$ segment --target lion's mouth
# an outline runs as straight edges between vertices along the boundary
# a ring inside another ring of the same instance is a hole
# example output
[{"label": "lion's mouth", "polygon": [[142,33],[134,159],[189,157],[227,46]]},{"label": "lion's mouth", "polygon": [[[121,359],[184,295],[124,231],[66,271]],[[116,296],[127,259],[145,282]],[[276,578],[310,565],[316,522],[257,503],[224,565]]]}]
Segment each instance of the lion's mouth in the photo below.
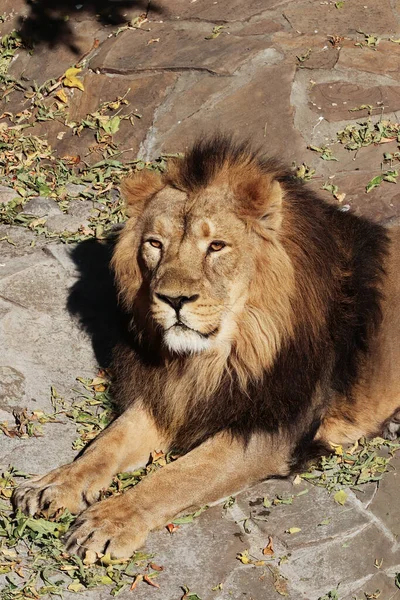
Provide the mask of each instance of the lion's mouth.
[{"label": "lion's mouth", "polygon": [[166,331],[172,331],[170,330],[179,331],[190,331],[195,333],[201,337],[205,339],[208,339],[218,333],[219,329],[218,327],[214,328],[214,329],[207,333],[205,333],[190,327],[187,324],[180,320],[177,320],[173,325],[169,327]]}]

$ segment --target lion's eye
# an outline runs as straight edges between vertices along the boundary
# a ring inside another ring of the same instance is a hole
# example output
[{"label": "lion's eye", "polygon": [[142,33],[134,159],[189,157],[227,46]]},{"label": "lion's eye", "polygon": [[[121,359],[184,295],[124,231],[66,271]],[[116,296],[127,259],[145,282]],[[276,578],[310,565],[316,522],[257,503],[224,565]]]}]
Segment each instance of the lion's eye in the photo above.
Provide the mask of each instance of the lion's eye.
[{"label": "lion's eye", "polygon": [[148,240],[147,240],[150,245],[155,248],[160,249],[162,248],[162,244],[159,240],[155,239],[150,239]]},{"label": "lion's eye", "polygon": [[226,245],[223,241],[213,241],[209,246],[209,251],[212,252],[217,252],[223,249]]}]

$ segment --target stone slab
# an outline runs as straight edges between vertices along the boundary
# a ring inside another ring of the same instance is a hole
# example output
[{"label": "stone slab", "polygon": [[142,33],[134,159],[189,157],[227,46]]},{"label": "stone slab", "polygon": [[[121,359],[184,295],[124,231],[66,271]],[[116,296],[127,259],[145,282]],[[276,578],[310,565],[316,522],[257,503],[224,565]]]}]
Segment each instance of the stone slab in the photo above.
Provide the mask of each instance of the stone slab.
[{"label": "stone slab", "polygon": [[11,411],[16,408],[21,406],[22,399],[24,398],[25,392],[25,379],[22,373],[10,366],[5,365],[0,367],[0,406],[2,410]]},{"label": "stone slab", "polygon": [[321,107],[325,119],[331,122],[349,120],[355,117],[359,119],[368,117],[368,109],[352,112],[351,113],[350,109],[358,108],[362,105],[371,105],[374,107],[373,114],[378,115],[388,113],[392,113],[400,109],[400,86],[379,86],[369,87],[363,86],[347,81],[335,81],[327,83],[315,84],[310,91],[310,101],[313,106]]},{"label": "stone slab", "polygon": [[[325,489],[311,486],[294,486],[287,482],[278,482],[270,481],[249,490],[239,495],[237,501],[244,514],[248,515],[255,524],[264,534],[265,546],[268,541],[268,537],[272,536],[275,541],[279,540],[288,552],[292,552],[298,548],[315,545],[326,540],[332,540],[348,535],[364,528],[370,523],[369,516],[355,504],[347,503],[343,506],[338,505]],[[279,504],[266,509],[263,505],[263,498],[266,497],[271,501],[278,495],[285,497],[294,496],[292,504]],[[294,534],[287,533],[290,528],[298,528],[302,530]],[[300,492],[308,489],[308,493],[298,496]]]},{"label": "stone slab", "polygon": [[212,597],[215,600],[277,600],[279,596],[274,586],[273,576],[267,569],[253,566],[246,566],[240,565],[232,572],[227,580],[223,585],[223,589],[214,593]]},{"label": "stone slab", "polygon": [[399,80],[400,64],[400,45],[387,41],[381,41],[375,50],[368,48],[360,48],[353,45],[347,45],[341,49],[339,59],[337,65],[338,68],[347,68],[354,71],[358,71],[380,75],[384,74],[389,75],[396,80]]},{"label": "stone slab", "polygon": [[344,3],[343,8],[336,8],[335,2],[315,2],[311,0],[301,0],[294,3],[289,3],[284,9],[284,14],[295,31],[301,33],[310,33],[316,31],[330,35],[344,35],[362,30],[368,33],[383,34],[389,35],[398,33],[398,19],[392,8],[389,0],[381,0],[377,3],[373,2],[367,3],[363,0],[353,0]]},{"label": "stone slab", "polygon": [[[252,72],[248,70],[249,77],[232,81],[207,77],[199,79],[187,78],[186,85],[177,89],[177,98],[170,97],[170,104],[166,110],[160,112],[154,123],[154,129],[147,138],[146,144],[150,151],[146,156],[156,156],[161,152],[168,152],[182,150],[193,141],[195,137],[220,130],[230,132],[241,138],[248,137],[257,145],[261,146],[267,154],[280,156],[290,163],[301,156],[300,147],[305,146],[298,132],[293,128],[293,109],[290,102],[290,91],[296,66],[279,63],[275,66],[265,66]],[[177,100],[184,93],[186,101],[182,106]],[[269,59],[267,55],[264,61],[268,64]]]},{"label": "stone slab", "polygon": [[38,217],[62,215],[62,211],[61,210],[54,199],[43,197],[37,197],[30,199],[24,206],[22,211],[26,214],[33,215]]},{"label": "stone slab", "polygon": [[378,493],[371,502],[370,508],[371,512],[383,522],[398,540],[400,549],[400,518],[398,508],[398,500],[400,477],[399,473],[400,465],[400,457],[399,455],[392,459],[390,465],[391,475],[383,478],[379,485]]},{"label": "stone slab", "polygon": [[353,594],[367,580],[377,573],[375,560],[382,560],[386,567],[399,564],[400,553],[392,549],[392,544],[382,532],[375,525],[370,525],[359,532],[355,531],[347,537],[343,535],[339,539],[330,541],[325,544],[319,544],[318,548],[311,546],[302,547],[292,552],[288,562],[281,565],[281,572],[290,580],[290,584],[296,589],[299,598],[304,598],[308,600],[318,600],[331,590],[336,589],[340,582],[339,597]]},{"label": "stone slab", "polygon": [[5,204],[19,197],[17,192],[11,188],[3,185],[0,185],[0,205]]},{"label": "stone slab", "polygon": [[[9,257],[0,272],[4,275],[0,282],[0,324],[1,366],[14,368],[24,378],[25,394],[22,400],[30,402],[34,398],[34,405],[47,411],[51,411],[50,394],[50,386],[54,385],[61,394],[71,394],[71,390],[76,384],[76,377],[96,374],[96,363],[89,340],[66,310],[70,287],[75,281],[75,267],[66,249],[61,260],[57,260],[50,254],[37,249],[35,253],[25,256]],[[71,265],[71,269],[67,269],[68,261]]]},{"label": "stone slab", "polygon": [[400,600],[400,590],[395,583],[395,578],[384,573],[377,572],[368,581],[357,590],[350,595],[346,596],[343,600],[364,600],[364,598],[370,599],[377,598],[382,598],[382,600]]},{"label": "stone slab", "polygon": [[[330,182],[338,186],[339,193],[346,192],[346,197],[343,203],[350,206],[351,210],[358,214],[382,223],[389,221],[398,214],[400,199],[400,193],[395,184],[384,182],[380,186],[373,189],[367,194],[365,191],[365,185],[375,176],[380,174],[381,170],[375,167],[374,169],[362,171],[343,173],[338,173]],[[324,198],[329,199],[329,192],[321,192]]]},{"label": "stone slab", "polygon": [[[185,0],[158,0],[157,7],[161,18],[176,19],[184,19],[208,21],[215,23],[241,21],[245,21],[264,12],[272,10],[283,4],[282,0],[250,0],[244,4],[241,0],[234,0],[228,3],[223,0],[203,0],[192,2]],[[150,6],[150,16],[154,18],[155,14]]]},{"label": "stone slab", "polygon": [[209,24],[199,23],[184,24],[180,23],[156,23],[152,22],[148,31],[142,29],[124,32],[115,39],[110,39],[103,43],[98,53],[90,62],[91,69],[109,73],[126,74],[155,70],[175,70],[179,71],[196,70],[221,75],[230,75],[242,64],[268,45],[263,36],[258,36],[241,38],[224,32],[214,39],[204,39],[212,33],[212,28]]}]

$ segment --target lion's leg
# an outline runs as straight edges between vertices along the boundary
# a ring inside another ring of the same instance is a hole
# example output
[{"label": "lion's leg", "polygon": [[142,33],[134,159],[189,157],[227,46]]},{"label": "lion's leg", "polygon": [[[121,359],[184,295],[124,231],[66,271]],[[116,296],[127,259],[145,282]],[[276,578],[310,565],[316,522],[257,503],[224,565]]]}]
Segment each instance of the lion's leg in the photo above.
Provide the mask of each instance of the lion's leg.
[{"label": "lion's leg", "polygon": [[54,512],[61,507],[69,509],[73,514],[79,513],[99,498],[100,491],[108,486],[113,476],[118,472],[143,466],[147,462],[152,451],[161,449],[166,446],[165,441],[157,430],[153,421],[143,409],[134,406],[120,416],[90,444],[82,455],[73,462],[55,469],[46,475],[29,480],[16,490],[13,497],[14,506],[31,515],[43,510]]},{"label": "lion's leg", "polygon": [[290,448],[281,443],[279,445],[270,437],[258,435],[252,438],[246,448],[240,440],[231,439],[227,434],[219,434],[179,459],[145,478],[139,485],[119,496],[103,500],[81,514],[68,538],[67,550],[84,555],[87,550],[98,553],[110,552],[115,557],[128,557],[134,550],[142,545],[150,531],[167,523],[178,513],[189,508],[209,504],[237,492],[246,487],[271,475],[287,475],[289,471],[289,460]]}]

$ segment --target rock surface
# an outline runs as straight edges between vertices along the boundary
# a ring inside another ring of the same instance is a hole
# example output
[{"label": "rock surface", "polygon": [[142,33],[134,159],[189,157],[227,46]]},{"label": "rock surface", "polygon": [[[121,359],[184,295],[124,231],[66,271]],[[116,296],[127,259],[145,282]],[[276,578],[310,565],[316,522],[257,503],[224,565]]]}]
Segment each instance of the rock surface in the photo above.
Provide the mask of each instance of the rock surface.
[{"label": "rock surface", "polygon": [[[317,171],[310,184],[329,201],[383,223],[400,224],[400,194],[396,184],[385,182],[366,195],[366,183],[392,165],[382,164],[383,152],[398,152],[396,139],[349,152],[337,140],[337,131],[371,118],[374,124],[386,118],[399,123],[400,44],[400,12],[398,2],[287,0],[168,0],[128,2],[63,3],[39,16],[34,5],[21,0],[4,0],[1,11],[8,17],[0,24],[1,35],[19,27],[23,36],[34,35],[35,45],[33,53],[18,48],[9,72],[26,87],[61,77],[67,68],[78,63],[84,66],[79,75],[85,90],[67,90],[68,120],[78,124],[97,112],[102,103],[124,98],[117,115],[124,118],[113,138],[121,151],[120,160],[153,159],[163,153],[184,151],[196,136],[206,135],[218,129],[251,138],[269,154],[276,154],[290,165],[304,163]],[[157,580],[162,588],[157,591],[144,585],[131,592],[123,592],[119,598],[178,600],[185,584],[203,600],[275,600],[285,595],[290,599],[318,600],[338,587],[339,600],[373,598],[379,589],[381,600],[400,600],[394,577],[400,572],[398,489],[399,458],[392,461],[397,470],[388,473],[378,487],[370,483],[364,493],[350,493],[346,506],[339,506],[324,489],[294,485],[292,481],[268,481],[240,494],[232,508],[213,507],[171,536],[165,530],[152,533],[146,547],[165,568]],[[71,248],[46,241],[27,228],[4,224],[0,226],[0,422],[12,419],[12,410],[24,408],[51,411],[50,386],[69,399],[78,376],[94,377],[105,353],[103,333],[91,341],[74,318],[70,290],[85,269],[90,272],[96,292],[88,302],[94,311],[109,291],[103,248],[71,258]],[[12,464],[31,473],[42,473],[74,457],[75,429],[70,423],[46,424],[44,438],[12,439],[0,435],[0,462],[2,467]],[[92,200],[73,199],[90,187],[70,183],[62,193],[66,203],[61,209],[54,198],[31,198],[23,212],[46,220],[48,232],[75,231],[86,224],[92,213]],[[67,156],[93,164],[102,159],[102,146],[91,127],[84,127],[77,136],[64,120],[56,119],[35,124],[30,132],[46,137],[59,157]],[[246,550],[258,558],[271,537],[282,562],[278,570],[242,564],[235,555]],[[21,92],[9,94],[0,111],[19,113],[28,106]],[[296,494],[306,488],[308,493],[295,497],[292,504],[265,509],[262,498]],[[108,588],[81,593],[84,600],[104,600],[110,597]],[[18,195],[12,188],[0,185],[0,204],[6,204]],[[325,161],[311,146],[328,146],[338,161]],[[326,183],[337,185],[340,198],[321,188]],[[369,48],[365,38],[371,34],[379,38]],[[292,526],[301,529],[295,536],[285,532]],[[140,14],[148,18],[135,25]],[[66,591],[66,600],[77,597]]]}]

